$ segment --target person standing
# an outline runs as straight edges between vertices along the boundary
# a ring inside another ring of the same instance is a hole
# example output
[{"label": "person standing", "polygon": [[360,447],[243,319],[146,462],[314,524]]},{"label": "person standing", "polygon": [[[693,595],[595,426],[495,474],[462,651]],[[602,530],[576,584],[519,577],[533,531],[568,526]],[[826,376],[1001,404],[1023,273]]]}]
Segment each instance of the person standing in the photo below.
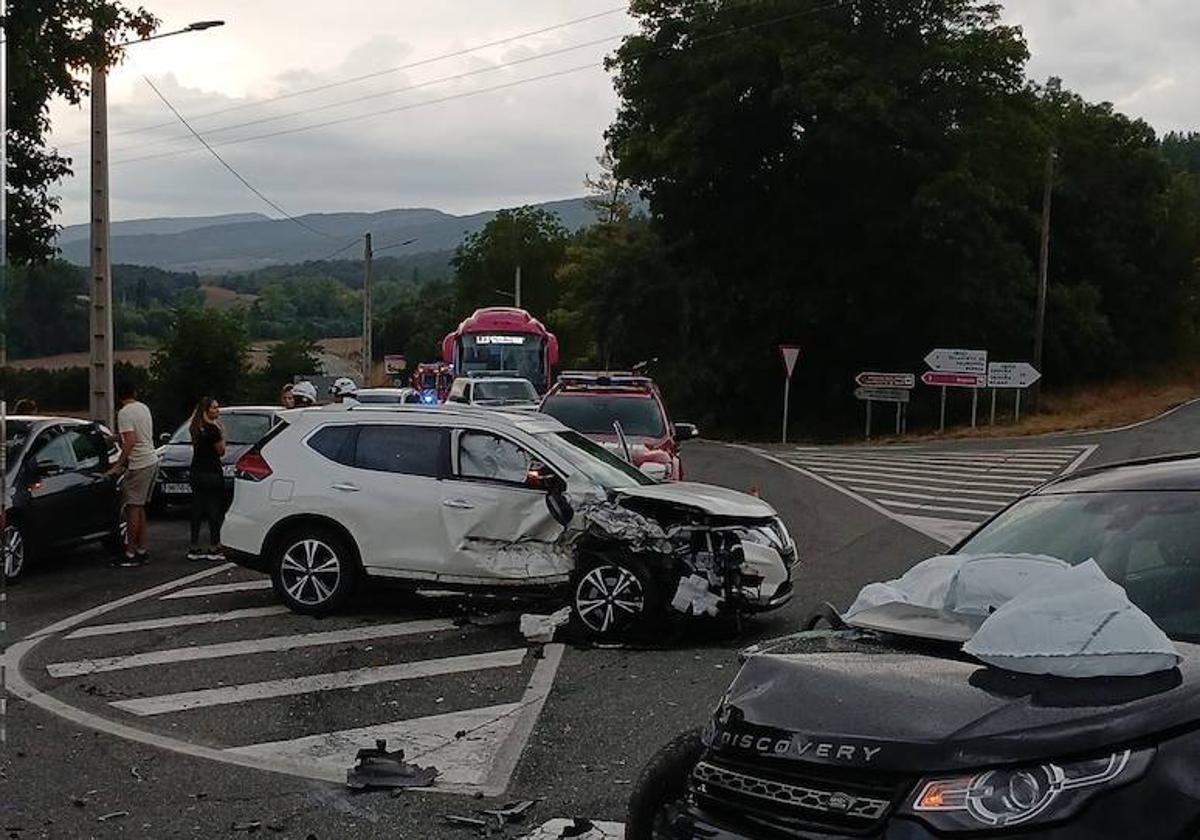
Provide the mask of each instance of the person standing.
[{"label": "person standing", "polygon": [[125,471],[123,490],[124,513],[127,525],[127,541],[124,555],[115,562],[118,566],[133,567],[145,564],[150,559],[146,547],[146,521],[145,508],[151,493],[159,461],[153,443],[153,420],[149,408],[137,399],[137,392],[130,382],[120,384],[117,393],[120,408],[117,415],[117,426],[121,444],[121,453],[116,464],[111,468],[110,473]]},{"label": "person standing", "polygon": [[[193,450],[190,474],[192,493],[190,547],[187,556],[188,560],[224,560],[220,545],[220,534],[225,511],[225,485],[221,462],[226,448],[223,430],[219,422],[220,405],[212,397],[203,397],[195,407],[189,427]],[[209,536],[209,547],[207,551],[201,549],[199,544],[201,524],[207,520]]]},{"label": "person standing", "polygon": [[292,394],[293,386],[290,382],[282,387],[280,395],[280,405],[285,409],[290,409],[295,407],[295,401]]}]

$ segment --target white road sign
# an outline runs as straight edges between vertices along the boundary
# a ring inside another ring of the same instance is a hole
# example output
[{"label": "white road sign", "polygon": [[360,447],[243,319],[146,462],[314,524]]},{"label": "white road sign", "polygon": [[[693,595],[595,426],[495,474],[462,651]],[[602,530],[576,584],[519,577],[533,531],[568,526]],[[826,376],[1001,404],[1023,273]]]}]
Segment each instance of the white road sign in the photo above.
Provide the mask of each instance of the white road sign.
[{"label": "white road sign", "polygon": [[988,365],[987,384],[988,388],[1027,388],[1042,378],[1040,372],[1030,364],[1025,362],[994,362]]},{"label": "white road sign", "polygon": [[858,400],[867,401],[906,403],[910,401],[911,392],[904,388],[880,387],[860,387],[855,390],[855,396]]},{"label": "white road sign", "polygon": [[939,348],[933,350],[926,356],[924,361],[932,370],[940,372],[971,374],[985,377],[987,373],[987,350],[953,349]]},{"label": "white road sign", "polygon": [[799,357],[801,347],[794,345],[780,345],[779,350],[785,366],[787,377],[790,379],[793,374],[795,366]]}]

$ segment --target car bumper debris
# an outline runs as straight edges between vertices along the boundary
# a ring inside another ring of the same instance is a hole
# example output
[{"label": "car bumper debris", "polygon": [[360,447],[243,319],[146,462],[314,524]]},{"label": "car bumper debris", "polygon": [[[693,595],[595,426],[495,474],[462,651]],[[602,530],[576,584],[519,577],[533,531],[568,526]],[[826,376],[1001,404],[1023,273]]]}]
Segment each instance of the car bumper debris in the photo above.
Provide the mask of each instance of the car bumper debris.
[{"label": "car bumper debris", "polygon": [[354,789],[363,789],[372,787],[389,788],[422,788],[431,786],[440,773],[435,766],[423,767],[406,761],[404,750],[387,751],[385,740],[377,740],[375,747],[359,749],[356,758],[357,764],[347,771],[347,786]]}]

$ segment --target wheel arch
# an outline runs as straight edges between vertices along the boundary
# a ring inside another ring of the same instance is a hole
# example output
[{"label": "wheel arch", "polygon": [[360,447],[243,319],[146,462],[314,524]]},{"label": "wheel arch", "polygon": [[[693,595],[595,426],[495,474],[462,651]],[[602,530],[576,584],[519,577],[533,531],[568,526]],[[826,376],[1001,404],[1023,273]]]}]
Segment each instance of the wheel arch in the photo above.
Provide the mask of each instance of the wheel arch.
[{"label": "wheel arch", "polygon": [[263,552],[264,558],[273,556],[288,533],[302,527],[317,527],[328,528],[338,534],[350,549],[353,560],[362,572],[363,566],[361,551],[357,542],[352,533],[343,524],[332,518],[321,514],[306,513],[289,516],[279,521],[269,530],[263,542]]}]

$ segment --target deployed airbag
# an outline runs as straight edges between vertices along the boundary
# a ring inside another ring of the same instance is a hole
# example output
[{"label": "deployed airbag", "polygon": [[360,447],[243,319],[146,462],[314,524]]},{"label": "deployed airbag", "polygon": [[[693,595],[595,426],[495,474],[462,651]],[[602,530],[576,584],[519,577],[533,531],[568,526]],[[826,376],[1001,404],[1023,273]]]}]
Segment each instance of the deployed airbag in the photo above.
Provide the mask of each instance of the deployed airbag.
[{"label": "deployed airbag", "polygon": [[1063,571],[1011,599],[989,616],[962,649],[989,665],[1024,673],[1067,677],[1140,676],[1177,667],[1181,658],[1170,639],[1144,612],[1130,602],[1123,588],[1112,582],[1093,560]]}]

